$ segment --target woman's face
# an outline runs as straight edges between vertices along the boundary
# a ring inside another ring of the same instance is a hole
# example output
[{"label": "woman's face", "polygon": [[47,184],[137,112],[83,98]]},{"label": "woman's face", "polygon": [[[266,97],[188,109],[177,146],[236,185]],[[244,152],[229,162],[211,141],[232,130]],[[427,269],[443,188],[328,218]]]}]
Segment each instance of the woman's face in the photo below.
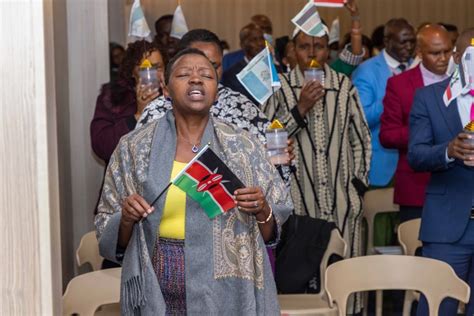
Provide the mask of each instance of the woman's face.
[{"label": "woman's face", "polygon": [[164,64],[163,59],[159,51],[156,50],[150,53],[149,52],[145,55],[143,57],[140,61],[138,65],[134,68],[134,72],[133,74],[135,79],[138,83],[139,73],[139,67],[143,62],[146,59],[148,59],[152,65],[154,67],[158,70],[157,71],[159,82],[164,82],[164,69],[165,65]]},{"label": "woman's face", "polygon": [[168,84],[165,88],[165,95],[172,99],[174,110],[184,114],[197,114],[208,115],[210,108],[216,99],[217,89],[217,75],[215,70],[210,62],[206,57],[196,54],[188,54],[179,58],[172,67]]}]

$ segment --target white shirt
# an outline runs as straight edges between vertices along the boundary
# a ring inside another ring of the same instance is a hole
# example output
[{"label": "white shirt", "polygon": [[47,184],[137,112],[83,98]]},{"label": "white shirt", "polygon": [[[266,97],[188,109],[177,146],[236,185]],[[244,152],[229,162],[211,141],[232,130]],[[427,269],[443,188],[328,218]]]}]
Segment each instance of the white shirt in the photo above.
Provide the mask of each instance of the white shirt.
[{"label": "white shirt", "polygon": [[387,53],[385,49],[383,49],[383,55],[390,69],[394,75],[399,74],[402,72],[398,67],[402,64],[406,65],[405,66],[405,69],[408,69],[409,64],[407,63],[401,63]]},{"label": "white shirt", "polygon": [[[469,91],[466,93],[460,95],[456,98],[458,110],[461,121],[463,127],[465,126],[471,121],[470,116],[471,106],[474,101],[474,97],[470,95]],[[449,164],[449,162],[453,162],[455,160],[453,158],[449,158],[447,153],[448,149],[447,147],[446,150],[446,160]],[[454,106],[452,103],[450,106]]]},{"label": "white shirt", "polygon": [[427,86],[444,80],[448,78],[448,74],[439,75],[432,72],[427,69],[423,64],[424,63],[420,63],[420,70],[422,75],[423,83],[424,81],[424,86]]},{"label": "white shirt", "polygon": [[465,126],[471,121],[470,117],[471,105],[472,105],[474,101],[474,97],[470,95],[469,91],[467,93],[459,95],[457,98],[457,102],[458,110],[463,127],[464,126]]}]

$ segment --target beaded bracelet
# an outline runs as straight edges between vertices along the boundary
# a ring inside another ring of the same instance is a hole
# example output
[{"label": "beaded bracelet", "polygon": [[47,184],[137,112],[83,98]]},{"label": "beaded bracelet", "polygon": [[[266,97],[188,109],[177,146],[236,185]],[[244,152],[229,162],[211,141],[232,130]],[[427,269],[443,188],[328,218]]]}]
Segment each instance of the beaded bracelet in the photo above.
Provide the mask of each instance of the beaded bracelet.
[{"label": "beaded bracelet", "polygon": [[264,224],[268,223],[271,219],[273,215],[273,211],[270,205],[270,212],[268,216],[264,221],[260,221],[256,220],[257,223],[260,224]]}]

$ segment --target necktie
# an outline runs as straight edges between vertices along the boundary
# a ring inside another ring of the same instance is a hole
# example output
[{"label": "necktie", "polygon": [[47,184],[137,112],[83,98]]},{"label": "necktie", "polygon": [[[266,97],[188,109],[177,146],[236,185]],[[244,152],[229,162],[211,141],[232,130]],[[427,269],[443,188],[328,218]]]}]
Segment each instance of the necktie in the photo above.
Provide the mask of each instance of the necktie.
[{"label": "necktie", "polygon": [[399,72],[403,72],[407,67],[405,64],[401,63],[400,63],[397,68],[401,71]]}]

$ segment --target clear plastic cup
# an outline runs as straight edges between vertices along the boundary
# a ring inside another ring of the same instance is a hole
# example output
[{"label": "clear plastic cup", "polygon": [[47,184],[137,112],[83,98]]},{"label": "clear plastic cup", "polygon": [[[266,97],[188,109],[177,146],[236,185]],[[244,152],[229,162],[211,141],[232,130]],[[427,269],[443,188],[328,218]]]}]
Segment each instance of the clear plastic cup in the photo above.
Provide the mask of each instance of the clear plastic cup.
[{"label": "clear plastic cup", "polygon": [[[474,145],[474,136],[474,132],[465,129],[464,132],[464,133],[468,134],[472,137],[473,137],[472,139],[467,139],[463,141],[471,145]],[[464,161],[464,164],[468,166],[473,166],[474,168],[474,161]]]},{"label": "clear plastic cup", "polygon": [[288,134],[286,130],[282,128],[277,129],[268,129],[266,132],[267,148],[267,152],[270,159],[273,164],[284,164],[288,162],[288,155],[285,151],[287,147]]},{"label": "clear plastic cup", "polygon": [[322,69],[316,68],[309,68],[304,71],[304,82],[305,84],[309,82],[314,80],[317,81],[322,84],[323,82],[324,76],[324,72]]},{"label": "clear plastic cup", "polygon": [[149,89],[158,89],[159,87],[159,81],[157,71],[157,69],[153,67],[149,67],[151,68],[140,68],[139,70],[139,74],[141,81],[141,85],[149,87]]}]

